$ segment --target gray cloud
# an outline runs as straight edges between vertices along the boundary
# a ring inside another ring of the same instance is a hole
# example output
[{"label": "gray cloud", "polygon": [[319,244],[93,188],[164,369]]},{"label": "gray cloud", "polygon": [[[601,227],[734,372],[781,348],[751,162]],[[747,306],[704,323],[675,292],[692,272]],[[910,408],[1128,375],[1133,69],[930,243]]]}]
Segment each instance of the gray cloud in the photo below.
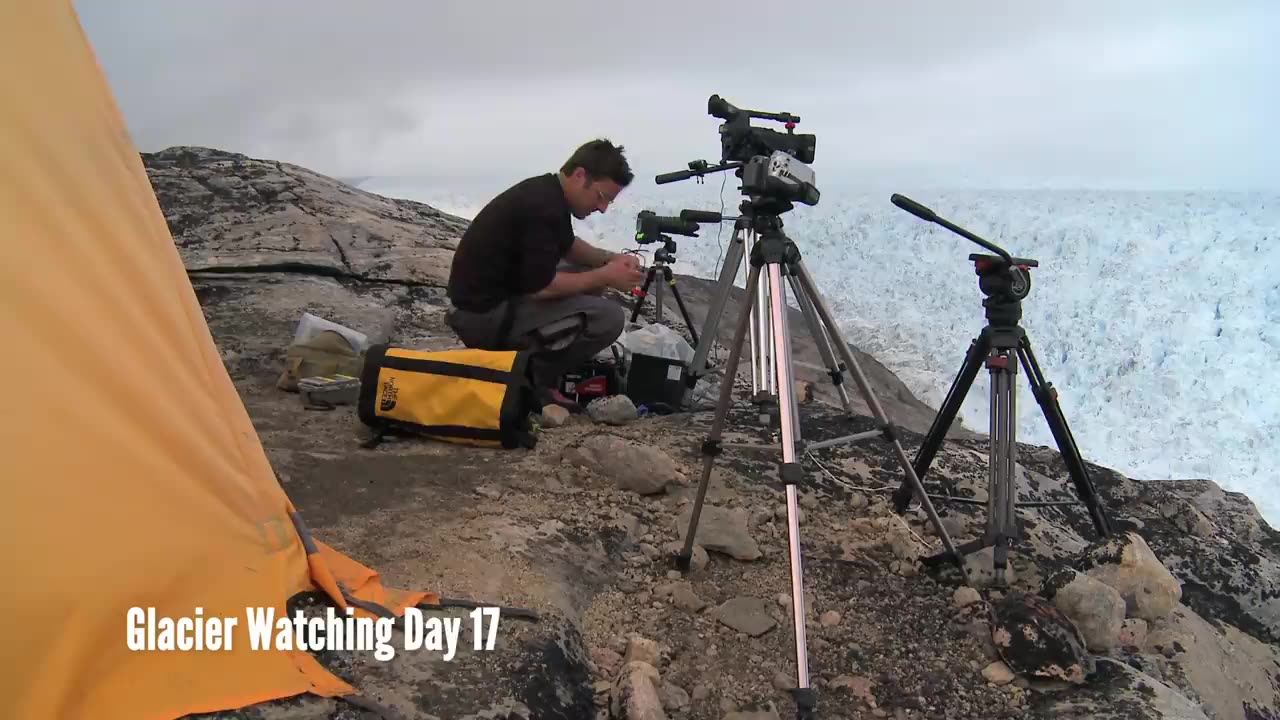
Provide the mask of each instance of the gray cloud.
[{"label": "gray cloud", "polygon": [[642,183],[697,158],[718,160],[717,120],[706,114],[706,98],[714,92],[745,108],[791,111],[803,117],[798,131],[818,133],[817,172],[824,188],[906,182],[919,185],[1280,188],[1280,143],[1273,130],[1280,118],[1278,3],[1094,2],[810,2],[799,6],[758,0],[615,3],[557,0],[540,3],[470,0],[447,2],[252,2],[176,3],[166,0],[77,0],[77,9],[142,150],[198,143],[302,164],[333,175],[401,175],[462,182],[505,180],[557,167],[574,145],[601,135],[625,144]]}]

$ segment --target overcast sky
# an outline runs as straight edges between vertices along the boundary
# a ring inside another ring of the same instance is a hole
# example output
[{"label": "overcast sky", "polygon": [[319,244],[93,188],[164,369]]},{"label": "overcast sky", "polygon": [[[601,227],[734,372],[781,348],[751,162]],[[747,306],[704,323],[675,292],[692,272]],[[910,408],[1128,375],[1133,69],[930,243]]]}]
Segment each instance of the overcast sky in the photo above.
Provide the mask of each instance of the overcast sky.
[{"label": "overcast sky", "polygon": [[208,146],[297,163],[334,176],[418,176],[442,182],[501,181],[555,169],[581,141],[602,135],[624,144],[643,184],[694,159],[719,160],[718,120],[706,113],[706,98],[715,92],[742,108],[797,113],[800,131],[818,134],[815,170],[823,189],[907,182],[937,186],[1280,189],[1280,1],[1072,1],[784,2],[697,0],[638,2],[591,0],[404,2],[76,0],[75,4],[139,145],[144,152],[180,144]]}]

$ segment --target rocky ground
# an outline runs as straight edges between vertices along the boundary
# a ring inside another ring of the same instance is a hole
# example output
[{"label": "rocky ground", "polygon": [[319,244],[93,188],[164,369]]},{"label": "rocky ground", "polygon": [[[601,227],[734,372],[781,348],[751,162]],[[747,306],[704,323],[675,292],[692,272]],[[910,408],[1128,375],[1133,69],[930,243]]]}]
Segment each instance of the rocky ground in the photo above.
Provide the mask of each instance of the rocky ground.
[{"label": "rocky ground", "polygon": [[[416,203],[380,198],[293,166],[195,147],[144,156],[216,340],[282,482],[317,537],[379,571],[387,584],[535,612],[537,617],[502,616],[493,650],[473,650],[468,608],[427,611],[463,620],[463,646],[449,660],[430,650],[403,652],[383,663],[368,653],[326,652],[319,659],[397,718],[679,718],[752,720],[793,717],[797,661],[793,632],[786,504],[774,451],[729,450],[714,460],[690,571],[673,568],[704,466],[700,447],[713,417],[706,411],[599,422],[584,414],[542,431],[533,450],[481,450],[432,441],[393,439],[372,450],[359,447],[366,434],[350,406],[315,412],[275,385],[298,320],[305,311],[410,347],[450,347],[456,343],[441,321],[448,255],[466,222]],[[896,516],[887,501],[904,476],[884,441],[872,440],[798,454],[806,472],[798,503],[804,584],[807,663],[821,718],[1280,718],[1280,537],[1242,496],[1224,492],[1209,480],[1144,482],[1088,465],[1116,532],[1100,542],[1081,506],[1020,510],[1025,537],[1012,554],[1011,586],[992,588],[990,551],[970,558],[967,588],[954,567],[926,568],[918,559],[941,548],[937,533],[917,508]],[[986,438],[958,427],[931,466],[929,492],[986,500]],[[802,409],[802,439],[815,441],[873,428],[860,401],[849,419],[834,407],[811,344],[797,336],[797,365],[817,389]],[[912,457],[933,413],[875,360],[858,356]],[[1019,500],[1048,501],[1074,498],[1065,466],[1055,449],[1022,446]],[[270,702],[209,717],[308,720],[380,717],[349,702],[307,697]],[[748,402],[741,378],[724,440],[778,443]],[[959,543],[982,535],[983,507],[939,502],[945,530]],[[680,279],[697,323],[709,300],[709,283]],[[733,323],[728,313],[719,333],[727,339]]]}]

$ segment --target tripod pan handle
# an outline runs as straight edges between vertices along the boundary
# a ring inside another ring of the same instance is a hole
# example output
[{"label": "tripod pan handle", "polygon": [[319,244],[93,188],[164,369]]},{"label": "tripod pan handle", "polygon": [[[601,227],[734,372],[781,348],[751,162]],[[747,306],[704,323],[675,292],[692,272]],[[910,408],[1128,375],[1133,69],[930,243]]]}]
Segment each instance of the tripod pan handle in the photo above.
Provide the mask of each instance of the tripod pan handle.
[{"label": "tripod pan handle", "polygon": [[905,196],[895,193],[891,197],[891,202],[900,208],[928,222],[937,222],[937,215],[930,209]]}]

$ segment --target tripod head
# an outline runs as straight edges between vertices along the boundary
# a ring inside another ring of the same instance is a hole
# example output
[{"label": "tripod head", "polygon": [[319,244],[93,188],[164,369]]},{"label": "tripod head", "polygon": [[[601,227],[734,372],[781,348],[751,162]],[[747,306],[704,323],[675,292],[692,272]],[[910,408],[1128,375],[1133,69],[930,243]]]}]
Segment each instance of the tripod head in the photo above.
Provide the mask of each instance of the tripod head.
[{"label": "tripod head", "polygon": [[900,208],[926,221],[938,224],[997,254],[971,254],[968,259],[974,263],[976,273],[979,277],[979,288],[985,296],[998,303],[1017,303],[1026,298],[1030,291],[1031,283],[1030,268],[1039,266],[1039,262],[1033,259],[1012,257],[1002,248],[938,216],[930,209],[902,195],[896,193],[891,196],[891,202]]},{"label": "tripod head", "polygon": [[[791,210],[795,201],[812,206],[817,204],[820,198],[814,172],[810,166],[815,156],[816,136],[812,134],[795,134],[794,129],[800,118],[792,114],[739,109],[717,95],[712,95],[708,102],[708,114],[726,120],[720,127],[722,155],[720,164],[712,165],[703,159],[688,163],[689,169],[661,174],[654,178],[658,185],[730,170],[742,181],[741,191],[759,205],[757,212],[779,214]],[[749,125],[752,118],[771,120],[785,123],[786,132]]]}]

